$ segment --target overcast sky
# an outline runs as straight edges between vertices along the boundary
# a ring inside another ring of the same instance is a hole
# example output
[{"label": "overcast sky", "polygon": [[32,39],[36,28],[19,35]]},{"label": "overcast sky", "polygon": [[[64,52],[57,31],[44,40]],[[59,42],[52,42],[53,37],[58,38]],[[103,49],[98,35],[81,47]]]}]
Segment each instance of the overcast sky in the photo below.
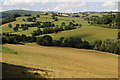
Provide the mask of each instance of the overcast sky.
[{"label": "overcast sky", "polygon": [[120,0],[99,0],[99,3],[98,0],[89,0],[91,1],[87,0],[0,0],[0,5],[1,3],[2,7],[0,7],[0,11],[14,10],[19,9],[25,10],[40,11],[50,11],[65,12],[74,12],[89,11],[118,11],[118,1]]}]

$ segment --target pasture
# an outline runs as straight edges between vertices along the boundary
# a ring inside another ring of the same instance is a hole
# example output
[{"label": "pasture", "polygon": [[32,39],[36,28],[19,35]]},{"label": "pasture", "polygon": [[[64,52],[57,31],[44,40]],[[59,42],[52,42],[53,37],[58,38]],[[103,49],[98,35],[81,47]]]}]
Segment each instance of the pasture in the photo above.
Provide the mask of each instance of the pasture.
[{"label": "pasture", "polygon": [[[2,46],[4,46],[3,48],[3,60],[1,61],[16,65],[20,65],[22,66],[35,68],[47,70],[53,71],[49,73],[48,72],[50,78],[117,78],[118,72],[118,56],[113,54],[110,54],[103,52],[92,50],[78,49],[63,47],[65,48],[59,47],[46,47],[40,46],[36,44],[32,43],[28,43],[24,45],[6,44]],[[11,54],[8,50],[9,48],[12,52]],[[17,52],[17,54],[14,54],[13,51]],[[4,51],[5,49],[7,48],[7,51]],[[37,71],[38,73],[40,72],[38,71]]]},{"label": "pasture", "polygon": [[[58,21],[54,21],[50,15],[41,15],[40,18],[37,18],[37,21],[48,21],[52,22],[56,25],[61,25],[62,22],[65,22],[68,26],[68,23],[72,21],[73,19],[75,23],[79,23],[83,25],[82,28],[80,28],[72,30],[63,31],[56,34],[55,33],[51,34],[47,34],[50,35],[55,39],[59,39],[61,37],[66,37],[64,38],[73,37],[80,37],[84,40],[86,40],[90,42],[91,44],[95,42],[93,41],[100,40],[105,40],[111,38],[117,38],[117,36],[118,30],[116,29],[103,28],[98,26],[92,26],[87,23],[87,21],[81,18],[77,17],[58,17],[57,15]],[[35,30],[37,29],[37,25],[36,27],[30,27],[29,30],[24,31],[22,30],[17,31],[19,32],[14,32],[13,29],[8,27],[8,25],[9,23],[5,24],[3,24],[1,28],[2,28],[2,32],[11,32],[17,34],[24,34],[28,36],[31,36],[31,33]],[[28,18],[26,17],[18,17],[16,20],[18,21],[10,22],[13,26],[13,27],[17,24],[29,24],[33,22],[26,22],[22,20]]]}]

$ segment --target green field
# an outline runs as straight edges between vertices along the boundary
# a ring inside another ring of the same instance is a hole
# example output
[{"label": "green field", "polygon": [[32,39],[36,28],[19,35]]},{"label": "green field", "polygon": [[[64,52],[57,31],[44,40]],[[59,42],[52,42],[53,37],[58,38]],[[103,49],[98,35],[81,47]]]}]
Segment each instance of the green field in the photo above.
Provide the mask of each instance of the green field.
[{"label": "green field", "polygon": [[[84,20],[80,18],[75,18],[69,17],[71,18],[67,17],[58,17],[59,20],[58,21],[54,21],[50,15],[41,15],[41,17],[36,19],[38,20],[36,21],[42,21],[42,22],[46,21],[55,23],[55,25],[61,25],[62,22],[65,22],[67,24],[73,20],[77,23],[80,23],[84,25],[88,25],[87,21]],[[17,20],[16,21],[10,22],[13,26],[14,28],[16,24],[29,24],[33,22],[26,22],[22,20],[28,18],[26,17],[19,17],[15,19]],[[10,23],[7,23],[2,25],[3,31],[4,33],[5,29],[3,28],[7,27],[8,29],[8,24]]]},{"label": "green field", "polygon": [[[117,55],[105,53],[106,52],[102,52],[91,50],[79,49],[69,48],[51,47],[45,47],[37,45],[33,43],[28,43],[30,44],[23,45],[19,45],[9,44],[3,45],[3,51],[5,50],[5,52],[3,52],[3,58],[3,62],[5,62],[16,65],[20,65],[23,66],[36,68],[41,69],[50,70],[54,72],[49,73],[50,76],[48,77],[63,78],[117,78],[118,70],[117,66],[118,64],[117,60],[118,60]],[[18,53],[16,54],[8,54],[11,53],[7,50],[8,48],[13,51],[15,51]],[[4,48],[5,47],[7,48]],[[39,71],[38,72],[39,74]]]},{"label": "green field", "polygon": [[63,36],[64,37],[79,37],[83,39],[84,40],[86,40],[90,42],[90,43],[94,43],[94,41],[99,40],[104,40],[112,38],[117,38],[118,30],[119,29],[112,29],[99,27],[91,26],[87,27],[85,27],[73,30],[60,32],[56,34],[50,34],[54,39],[58,39],[58,38]]},{"label": "green field", "polygon": [[[58,21],[54,21],[51,17],[50,15],[41,15],[41,17],[36,19],[38,20],[36,21],[48,21],[52,22],[56,25],[61,25],[62,22],[65,22],[67,24],[73,20],[76,22],[74,23],[79,23],[83,25],[82,28],[72,30],[64,31],[60,32],[56,34],[52,33],[54,34],[48,34],[50,35],[55,39],[59,39],[61,37],[66,37],[64,38],[73,37],[80,37],[84,40],[86,40],[90,42],[90,43],[94,43],[94,41],[99,40],[105,40],[111,38],[117,38],[117,36],[118,30],[116,29],[102,28],[103,27],[94,26],[90,26],[87,22],[87,21],[81,18],[75,17],[58,17]],[[14,32],[12,28],[9,28],[7,27],[8,23],[3,25],[2,24],[2,28],[3,32],[11,32],[17,34],[24,34],[28,36],[31,36],[31,34],[35,29],[36,31],[37,27],[32,27],[28,29],[30,30],[23,31],[21,30],[17,32]],[[22,20],[28,17],[19,17],[16,19],[18,20],[10,23],[14,26],[13,27],[17,24],[19,23],[20,24],[25,24],[25,23],[27,24],[32,22],[25,22]],[[99,14],[94,14],[97,15]]]}]

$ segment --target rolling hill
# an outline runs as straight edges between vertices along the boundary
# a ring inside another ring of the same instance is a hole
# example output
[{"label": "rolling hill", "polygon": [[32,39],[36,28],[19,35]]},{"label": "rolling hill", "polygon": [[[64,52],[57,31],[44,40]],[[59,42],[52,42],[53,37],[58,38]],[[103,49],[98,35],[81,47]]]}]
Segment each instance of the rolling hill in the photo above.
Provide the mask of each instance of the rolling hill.
[{"label": "rolling hill", "polygon": [[34,11],[22,10],[10,10],[8,11],[0,12],[0,14],[2,14],[2,16],[0,18],[1,20],[1,18],[5,18],[13,14],[21,14],[19,15],[29,14],[36,15],[42,13],[39,11]]},{"label": "rolling hill", "polygon": [[[51,17],[50,15],[41,15],[41,17],[36,19],[38,20],[36,21],[48,21],[52,22],[56,25],[61,25],[62,22],[65,22],[67,24],[73,20],[76,22],[74,23],[79,23],[83,25],[82,28],[71,30],[63,31],[56,34],[52,33],[54,34],[47,34],[50,35],[55,39],[59,39],[61,37],[66,37],[64,38],[71,37],[80,37],[84,40],[86,40],[90,42],[90,43],[94,43],[94,41],[99,40],[105,40],[111,38],[117,38],[118,29],[114,29],[104,28],[97,26],[92,26],[87,23],[87,21],[81,18],[77,17],[58,17],[59,20],[58,21],[54,21]],[[9,23],[5,24],[3,24],[2,27],[1,26],[3,32],[8,32],[12,33],[11,32],[15,34],[24,34],[28,36],[31,36],[31,33],[38,28],[36,27],[30,27],[29,30],[24,31],[22,30],[17,31],[19,32],[14,32],[13,29],[8,27],[8,25]],[[33,22],[26,22],[22,20],[28,18],[26,17],[18,17],[16,21],[10,22],[13,26],[13,27],[17,24],[30,24]]]},{"label": "rolling hill", "polygon": [[[33,43],[31,43],[24,45],[20,45],[10,44],[2,45],[4,46],[3,50],[5,50],[5,52],[3,52],[3,62],[6,62],[10,64],[18,65],[28,67],[36,68],[45,70],[49,70],[53,72],[48,72],[49,76],[49,77],[54,78],[117,78],[118,70],[117,65],[118,67],[118,61],[117,63],[118,58],[117,57],[119,56],[112,54],[110,54],[103,52],[92,50],[78,49],[70,48],[52,47],[45,47],[37,45]],[[12,51],[6,51],[6,50],[10,49]],[[42,74],[40,73],[42,72],[38,71],[36,72]],[[17,54],[15,53],[13,52],[17,52]],[[6,48],[8,49],[5,49]]]},{"label": "rolling hill", "polygon": [[[80,49],[64,47],[58,47],[54,46],[49,47],[37,45],[36,43],[25,43],[24,45],[20,44],[4,44],[0,45],[2,53],[2,61],[4,68],[5,73],[5,77],[11,77],[9,76],[15,77],[15,76],[24,78],[25,76],[34,78],[35,77],[60,78],[118,78],[118,55],[117,55],[110,53],[93,50],[85,49]],[[62,21],[63,23],[64,21],[67,26],[70,22],[81,24],[83,26],[76,29],[71,30],[67,30],[56,33],[38,35],[37,37],[43,36],[46,35],[50,35],[55,40],[59,39],[61,37],[67,38],[72,37],[79,37],[83,40],[85,40],[92,44],[97,40],[101,40],[103,41],[107,39],[117,39],[118,31],[118,29],[104,28],[105,27],[96,26],[88,24],[88,21],[80,17],[70,17],[72,16],[66,17],[56,16],[58,19],[58,21],[54,21],[54,19],[52,19],[51,15],[40,15],[39,19],[38,16],[36,20],[36,21],[45,22],[51,22],[55,24],[56,25],[61,26]],[[37,26],[33,27],[29,27],[29,29],[27,30],[22,30],[20,27],[18,32],[13,31],[13,29],[16,25],[17,24],[30,24],[35,22],[31,22],[23,21],[23,19],[29,18],[25,16],[21,16],[23,17],[17,17],[15,21],[4,24],[0,27],[3,33],[9,33],[21,35],[24,34],[27,36],[31,36],[31,33],[35,30],[37,30]],[[32,14],[31,18],[32,17],[42,13],[43,12],[37,11],[16,10],[11,10],[13,11],[7,11],[3,12],[3,17],[6,17],[12,14],[18,13],[22,15],[27,14]],[[95,14],[91,14],[91,16],[97,15],[101,16],[105,14],[104,13],[100,15],[97,13],[93,13]],[[8,27],[8,24],[12,24],[13,28]],[[70,15],[74,15],[76,14],[72,14]],[[105,15],[107,15],[106,12]],[[43,28],[40,29],[43,30]]]}]

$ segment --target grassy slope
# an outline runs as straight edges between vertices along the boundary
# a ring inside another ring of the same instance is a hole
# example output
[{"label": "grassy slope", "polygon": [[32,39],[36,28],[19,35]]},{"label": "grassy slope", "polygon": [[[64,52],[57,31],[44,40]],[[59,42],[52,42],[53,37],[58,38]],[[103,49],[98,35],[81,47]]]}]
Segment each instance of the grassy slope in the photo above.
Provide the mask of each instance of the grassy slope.
[{"label": "grassy slope", "polygon": [[117,64],[118,66],[117,59],[117,55],[110,54],[102,52],[91,50],[79,49],[69,48],[51,47],[47,47],[39,46],[35,44],[31,43],[25,45],[21,45],[7,44],[3,46],[10,48],[9,49],[17,51],[18,54],[4,54],[3,52],[3,62],[7,62],[12,64],[25,66],[28,67],[38,68],[51,70],[55,72],[50,73],[51,77],[58,77],[56,78],[62,77],[60,78],[69,77],[73,77],[86,78],[110,78],[117,77],[117,69],[118,71]]},{"label": "grassy slope", "polygon": [[8,24],[12,24],[13,28],[14,26],[15,28],[16,24],[29,24],[33,22],[25,22],[22,20],[28,17],[19,17],[15,19],[17,20],[9,23],[3,24],[0,28],[1,29],[2,27],[2,32],[14,32],[13,29],[8,27]]},{"label": "grassy slope", "polygon": [[[55,23],[57,25],[61,25],[62,22],[65,22],[67,25],[70,21],[75,20],[75,22],[84,24],[84,26],[86,21],[79,18],[70,18],[62,17],[58,17],[59,20],[54,22],[54,21],[50,15],[41,15],[41,17],[36,19],[38,20],[36,21],[43,21],[41,22],[45,21],[49,21]],[[22,20],[28,18],[26,17],[19,17],[15,19],[17,20],[16,21],[10,22],[13,26],[14,28],[16,24],[29,24],[33,22],[25,22]],[[9,32],[13,32],[12,28],[8,28],[8,24],[10,23],[7,23],[2,25],[3,32]],[[80,23],[80,21],[81,21],[81,22]],[[10,30],[11,31],[9,31],[9,30]],[[30,32],[31,32],[31,31],[30,30]],[[23,33],[24,35],[24,32]]]},{"label": "grassy slope", "polygon": [[[118,30],[116,29],[112,29],[99,27],[93,26],[88,25],[87,21],[84,20],[80,18],[74,17],[58,17],[58,21],[52,22],[55,23],[57,25],[61,25],[62,22],[65,22],[67,25],[70,21],[74,20],[76,23],[80,23],[84,26],[83,27],[78,29],[65,31],[57,33],[58,34],[48,34],[51,35],[54,39],[58,39],[58,38],[63,36],[63,37],[67,38],[68,37],[80,37],[84,40],[86,40],[90,42],[91,43],[92,43],[96,40],[104,40],[110,38],[117,38],[117,34]],[[37,29],[36,27],[29,28],[29,30],[25,31],[14,32],[11,28],[5,27],[9,24],[4,24],[3,26],[2,24],[3,30],[3,32],[12,32],[16,34],[25,34],[29,36],[30,36],[33,31]],[[53,21],[53,20],[50,15],[41,15],[41,17],[36,19],[39,21]],[[27,23],[32,23],[30,22],[25,22],[21,20],[24,18],[24,19],[28,17],[18,17],[17,19],[18,20],[10,23],[13,24],[14,27],[17,23],[21,24],[24,23],[22,24]]]},{"label": "grassy slope", "polygon": [[56,34],[50,34],[54,39],[58,39],[58,38],[63,36],[66,37],[71,37],[71,36],[75,37],[79,37],[83,39],[84,40],[86,40],[90,42],[91,43],[92,43],[97,40],[105,40],[111,38],[117,38],[118,29],[117,31],[117,29],[113,29],[98,27],[91,26],[89,27],[85,27],[73,30],[60,32]]}]

